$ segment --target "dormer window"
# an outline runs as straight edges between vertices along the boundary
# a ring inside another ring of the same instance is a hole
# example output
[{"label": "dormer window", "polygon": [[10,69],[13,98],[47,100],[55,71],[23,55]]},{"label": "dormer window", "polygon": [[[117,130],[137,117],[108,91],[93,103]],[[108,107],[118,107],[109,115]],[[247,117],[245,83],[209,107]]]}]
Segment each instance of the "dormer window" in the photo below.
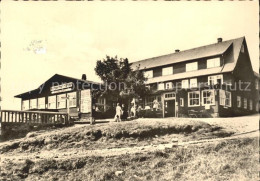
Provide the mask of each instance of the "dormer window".
[{"label": "dormer window", "polygon": [[150,71],[145,71],[144,73],[144,77],[149,78],[153,78],[153,70],[148,70]]},{"label": "dormer window", "polygon": [[198,62],[193,62],[191,63],[187,63],[186,66],[186,72],[191,71],[198,70]]},{"label": "dormer window", "polygon": [[220,65],[220,59],[218,56],[217,58],[209,59],[207,61],[207,68],[219,67]]},{"label": "dormer window", "polygon": [[173,74],[173,67],[165,67],[167,68],[163,68],[162,71],[162,75],[164,76],[165,75],[169,75]]}]

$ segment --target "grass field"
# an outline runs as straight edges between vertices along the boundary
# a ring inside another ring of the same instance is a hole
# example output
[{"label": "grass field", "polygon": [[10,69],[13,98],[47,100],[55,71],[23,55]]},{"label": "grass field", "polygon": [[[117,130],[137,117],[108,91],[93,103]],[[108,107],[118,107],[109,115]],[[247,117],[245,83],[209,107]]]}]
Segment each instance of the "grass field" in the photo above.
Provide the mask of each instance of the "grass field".
[{"label": "grass field", "polygon": [[[0,166],[1,171],[0,176],[0,180],[118,180],[257,180],[258,174],[258,143],[257,132],[250,136],[244,134],[256,129],[258,124],[258,120],[249,122],[242,118],[235,119],[211,119],[207,120],[173,119],[144,119],[119,123],[113,123],[93,125],[81,125],[49,131],[42,131],[29,133],[25,138],[0,143],[0,151],[1,155]],[[235,137],[240,134],[242,134],[241,137]],[[164,145],[172,145],[169,147]]]},{"label": "grass field", "polygon": [[256,138],[245,138],[240,140],[233,140],[218,142],[213,144],[193,145],[189,145],[185,147],[179,147],[153,152],[124,155],[109,157],[90,157],[86,156],[81,158],[74,159],[72,158],[63,160],[49,159],[43,159],[39,161],[33,161],[29,159],[18,162],[6,161],[4,167],[1,168],[1,174],[2,178],[9,178],[13,180],[19,180],[25,178],[28,180],[257,180],[258,174],[258,143]]}]

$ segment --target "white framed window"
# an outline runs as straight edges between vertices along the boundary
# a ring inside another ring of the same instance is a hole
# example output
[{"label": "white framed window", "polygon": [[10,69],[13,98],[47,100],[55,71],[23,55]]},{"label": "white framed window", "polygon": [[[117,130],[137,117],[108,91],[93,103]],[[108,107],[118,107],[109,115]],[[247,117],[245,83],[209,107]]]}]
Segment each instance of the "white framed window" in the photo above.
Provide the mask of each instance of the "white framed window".
[{"label": "white framed window", "polygon": [[69,107],[76,107],[77,99],[76,92],[72,92],[67,94],[68,98],[68,101]]},{"label": "white framed window", "polygon": [[175,98],[176,94],[175,96],[175,93],[166,93],[165,95],[165,99],[170,99]]},{"label": "white framed window", "polygon": [[159,83],[158,86],[158,90],[164,90],[164,83]]},{"label": "white framed window", "polygon": [[28,110],[29,108],[29,100],[23,100],[22,103],[22,110]]},{"label": "white framed window", "polygon": [[192,78],[194,79],[190,79],[190,88],[191,88],[197,87],[197,78]]},{"label": "white framed window", "polygon": [[188,92],[188,106],[190,107],[199,106],[200,104],[200,91],[194,91],[192,92]]},{"label": "white framed window", "polygon": [[241,96],[237,96],[237,107],[241,107]]},{"label": "white framed window", "polygon": [[207,61],[207,68],[219,67],[220,65],[220,59],[218,56],[217,58],[209,59]]},{"label": "white framed window", "polygon": [[189,83],[188,79],[184,79],[186,80],[182,80],[182,88],[185,89],[189,88]]},{"label": "white framed window", "polygon": [[153,78],[153,70],[148,70],[150,71],[145,71],[144,73],[144,77],[149,78]]},{"label": "white framed window", "polygon": [[247,109],[247,98],[244,98],[244,109]]},{"label": "white framed window", "polygon": [[57,95],[57,105],[58,109],[66,108],[66,94],[59,94],[61,95]]},{"label": "white framed window", "polygon": [[180,106],[183,107],[184,107],[184,98],[180,98]]},{"label": "white framed window", "polygon": [[173,83],[172,82],[168,82],[165,84],[165,88],[168,89],[172,89],[173,87]]},{"label": "white framed window", "polygon": [[220,75],[208,76],[208,85],[212,85],[221,84],[223,83],[223,76],[221,73]]},{"label": "white framed window", "polygon": [[45,109],[45,97],[41,97],[43,98],[38,98],[38,109]]},{"label": "white framed window", "polygon": [[252,99],[250,99],[249,104],[250,111],[251,110],[253,110],[253,103]]},{"label": "white framed window", "polygon": [[231,92],[223,90],[219,90],[220,105],[227,106],[227,107],[231,107],[232,106],[231,101]]},{"label": "white framed window", "polygon": [[187,63],[186,66],[186,72],[191,71],[198,70],[198,62],[193,62],[191,63]]},{"label": "white framed window", "polygon": [[162,75],[164,76],[165,75],[169,75],[173,74],[173,67],[165,67],[167,68],[163,68],[162,71]]},{"label": "white framed window", "polygon": [[226,106],[231,107],[231,92],[227,91],[226,92]]},{"label": "white framed window", "polygon": [[104,101],[105,99],[104,98],[98,98],[97,102],[98,104],[102,104],[102,105],[106,102]]},{"label": "white framed window", "polygon": [[48,109],[56,109],[56,95],[52,95],[54,96],[49,96],[48,99]]},{"label": "white framed window", "polygon": [[202,105],[215,105],[215,90],[203,90],[202,93]]},{"label": "white framed window", "polygon": [[259,89],[259,83],[257,78],[255,81],[255,88],[258,89]]},{"label": "white framed window", "polygon": [[30,109],[36,109],[37,107],[37,99],[30,99]]}]

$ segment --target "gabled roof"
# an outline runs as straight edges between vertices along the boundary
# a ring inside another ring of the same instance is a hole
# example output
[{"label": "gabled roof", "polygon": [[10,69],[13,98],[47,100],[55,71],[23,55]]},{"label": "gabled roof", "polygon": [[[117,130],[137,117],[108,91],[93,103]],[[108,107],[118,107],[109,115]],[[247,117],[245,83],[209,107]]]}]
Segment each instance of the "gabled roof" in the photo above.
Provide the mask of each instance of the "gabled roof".
[{"label": "gabled roof", "polygon": [[82,83],[85,83],[83,82],[90,84],[88,85],[95,84],[93,85],[98,85],[102,84],[97,82],[86,80],[85,80],[74,78],[71,77],[58,74],[56,74],[54,75],[42,84],[37,88],[33,90],[26,92],[15,96],[13,97],[20,98],[25,97],[36,94],[40,94],[39,93],[43,87],[47,87],[45,86],[49,84],[53,81],[61,81],[61,82],[65,80],[68,81],[78,81]]},{"label": "gabled roof", "polygon": [[[234,63],[236,63],[244,37],[240,37],[240,38],[230,40],[217,43],[204,46],[187,50],[182,51],[166,55],[151,58],[134,62],[132,64],[132,68],[135,69],[138,65],[141,70],[144,69],[148,69],[161,66],[168,65],[181,62],[192,60],[209,57],[220,55],[224,54],[231,45],[233,45],[234,53]],[[227,70],[225,70],[225,66],[222,71],[228,71],[235,68],[234,67],[230,65],[228,67],[227,65]]]}]

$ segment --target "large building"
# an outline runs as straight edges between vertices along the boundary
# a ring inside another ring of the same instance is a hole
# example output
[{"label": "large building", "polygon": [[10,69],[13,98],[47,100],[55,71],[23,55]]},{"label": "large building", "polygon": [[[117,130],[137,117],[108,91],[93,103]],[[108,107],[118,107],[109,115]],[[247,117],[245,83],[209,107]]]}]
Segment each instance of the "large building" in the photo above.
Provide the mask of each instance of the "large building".
[{"label": "large building", "polygon": [[237,116],[255,113],[258,109],[258,77],[253,71],[251,62],[245,37],[238,38],[222,42],[222,38],[218,38],[216,43],[196,48],[183,51],[176,50],[175,53],[147,59],[135,62],[132,65],[133,68],[139,67],[139,69],[144,71],[145,75],[148,79],[146,83],[153,93],[146,97],[144,102],[142,103],[144,107],[153,107],[154,101],[160,102],[157,111],[159,116],[166,117],[198,116],[207,117],[216,117]]},{"label": "large building", "polygon": [[105,99],[93,100],[92,91],[90,90],[97,89],[102,89],[102,84],[95,82],[87,80],[85,74],[82,75],[82,79],[79,79],[61,75],[56,74],[42,84],[36,89],[14,96],[17,98],[21,98],[21,110],[40,111],[65,112],[68,112],[71,117],[79,118],[78,117],[82,118],[91,116],[91,112],[94,100],[103,110],[106,109],[105,103]]}]

